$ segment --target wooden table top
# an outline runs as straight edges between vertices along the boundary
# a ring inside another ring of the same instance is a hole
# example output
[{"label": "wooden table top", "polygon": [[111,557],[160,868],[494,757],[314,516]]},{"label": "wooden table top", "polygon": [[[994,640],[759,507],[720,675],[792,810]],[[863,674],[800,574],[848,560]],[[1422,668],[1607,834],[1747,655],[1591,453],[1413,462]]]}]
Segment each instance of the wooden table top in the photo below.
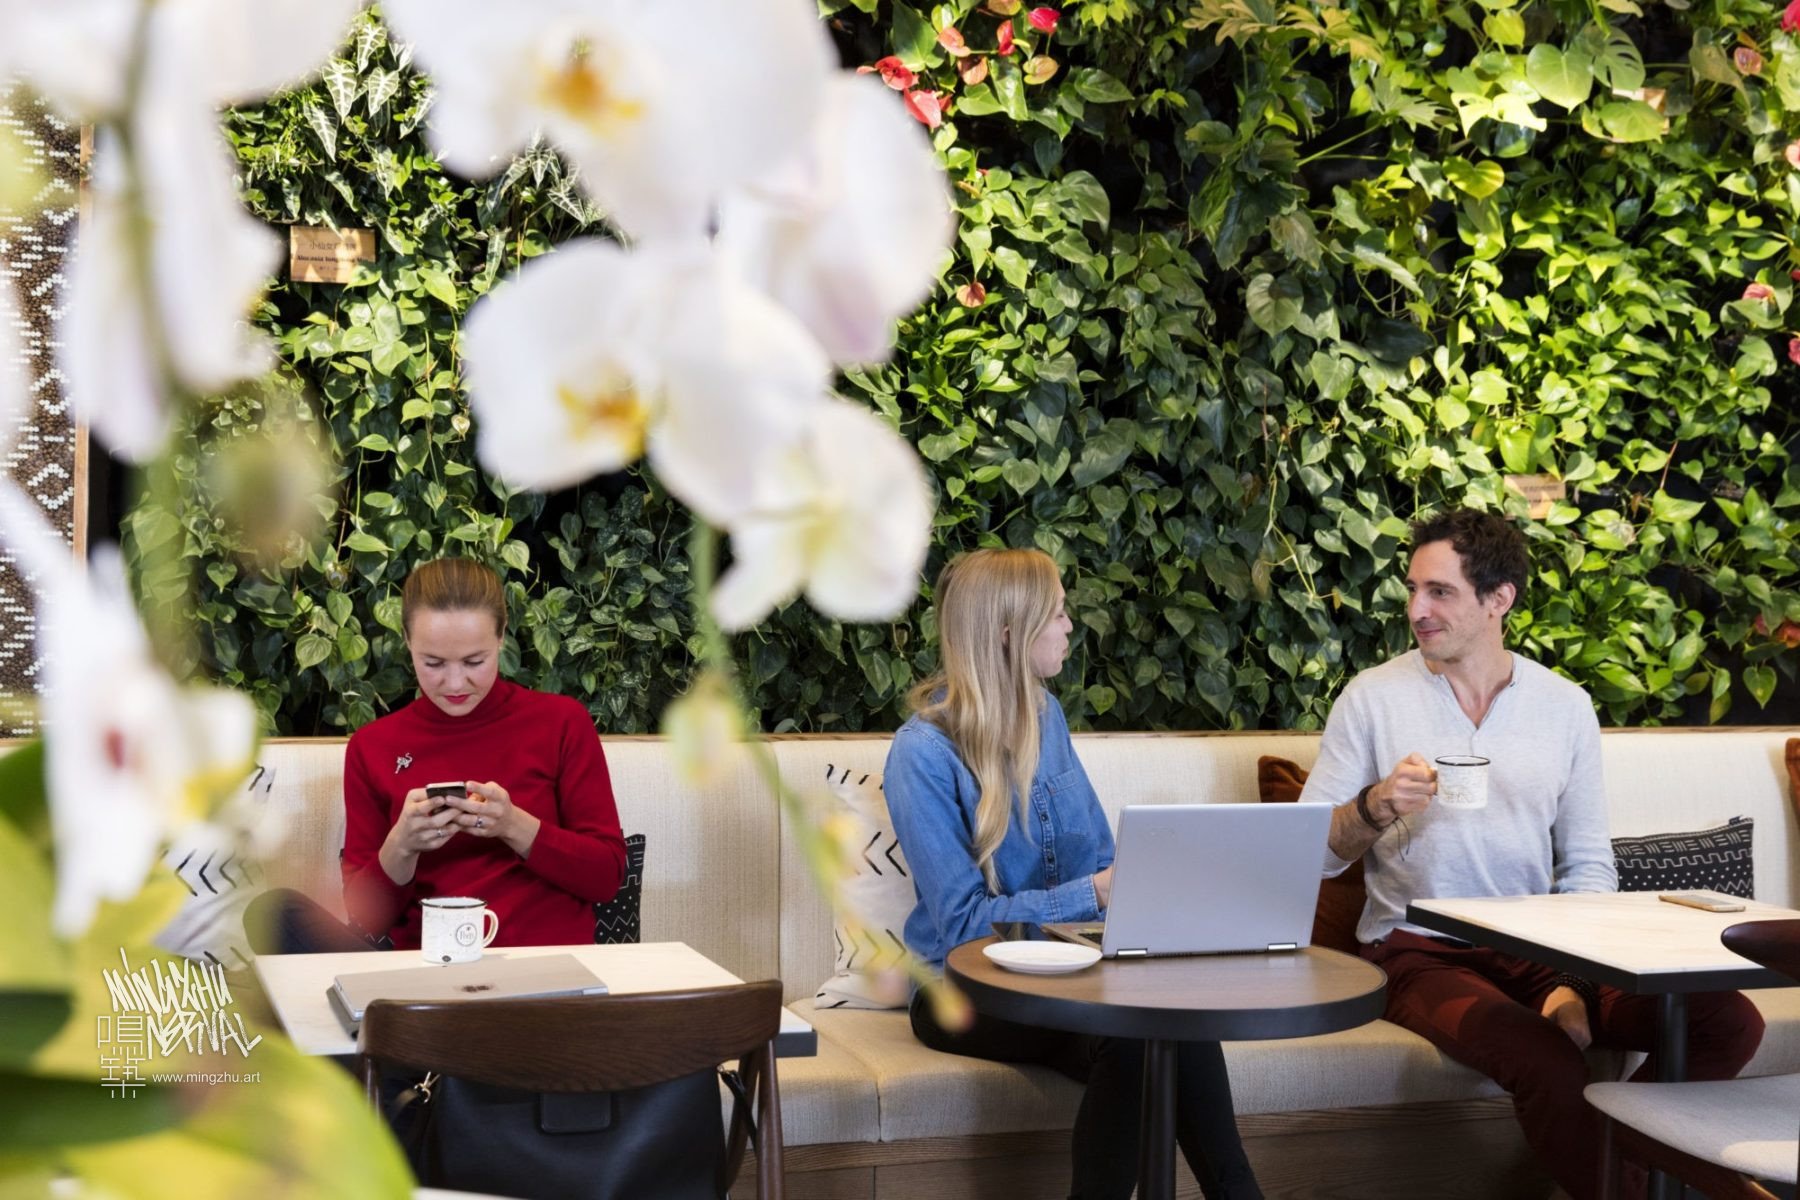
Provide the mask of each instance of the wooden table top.
[{"label": "wooden table top", "polygon": [[[269,1004],[289,1038],[306,1054],[347,1055],[356,1053],[355,1041],[345,1032],[325,995],[337,975],[415,966],[429,969],[417,950],[296,955],[258,955],[253,964]],[[613,994],[728,986],[744,981],[681,942],[489,948],[487,957],[523,957],[570,953],[595,972]],[[809,1023],[784,1006],[776,1053],[785,1056],[816,1055],[816,1034]]]},{"label": "wooden table top", "polygon": [[1800,918],[1798,911],[1748,900],[1742,912],[1713,913],[1660,901],[1654,893],[1628,893],[1588,893],[1468,899],[1440,898],[1412,902],[1407,911],[1408,922],[1569,972],[1633,994],[1680,993],[1791,985],[1793,981],[1739,956],[1723,946],[1719,937],[1727,927],[1747,921]]},{"label": "wooden table top", "polygon": [[978,1010],[990,1015],[1044,1027],[1111,1036],[1181,1040],[1249,1040],[1300,1037],[1352,1028],[1381,1017],[1384,1007],[1385,974],[1359,958],[1316,947],[1286,952],[1102,960],[1090,968],[1064,975],[1032,975],[1008,971],[989,960],[982,951],[999,939],[990,937],[955,948],[946,959],[946,974],[967,992]]}]

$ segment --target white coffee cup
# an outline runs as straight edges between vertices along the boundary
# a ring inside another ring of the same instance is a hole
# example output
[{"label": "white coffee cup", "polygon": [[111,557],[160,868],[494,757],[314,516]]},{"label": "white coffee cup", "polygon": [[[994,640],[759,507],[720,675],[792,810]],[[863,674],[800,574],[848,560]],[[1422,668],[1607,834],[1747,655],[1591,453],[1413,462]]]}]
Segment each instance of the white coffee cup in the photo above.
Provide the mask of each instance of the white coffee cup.
[{"label": "white coffee cup", "polygon": [[428,963],[441,964],[476,961],[482,957],[484,948],[492,943],[498,932],[500,918],[479,899],[471,897],[435,897],[422,900],[421,944],[422,956]]},{"label": "white coffee cup", "polygon": [[1488,802],[1488,776],[1489,758],[1472,755],[1448,755],[1435,758],[1437,778],[1436,804],[1455,810],[1478,810],[1486,807]]}]

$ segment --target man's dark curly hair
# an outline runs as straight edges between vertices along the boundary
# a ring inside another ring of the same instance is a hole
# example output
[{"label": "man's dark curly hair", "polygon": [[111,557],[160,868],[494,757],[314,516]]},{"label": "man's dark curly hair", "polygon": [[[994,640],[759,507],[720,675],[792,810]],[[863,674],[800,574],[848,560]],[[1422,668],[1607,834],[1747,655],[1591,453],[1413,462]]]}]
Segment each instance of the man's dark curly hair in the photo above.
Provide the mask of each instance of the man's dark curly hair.
[{"label": "man's dark curly hair", "polygon": [[1459,557],[1464,574],[1474,586],[1478,598],[1485,598],[1503,583],[1513,583],[1516,597],[1522,597],[1529,577],[1530,568],[1525,539],[1518,527],[1500,514],[1462,508],[1447,511],[1413,522],[1411,529],[1413,551],[1437,541],[1449,541]]}]

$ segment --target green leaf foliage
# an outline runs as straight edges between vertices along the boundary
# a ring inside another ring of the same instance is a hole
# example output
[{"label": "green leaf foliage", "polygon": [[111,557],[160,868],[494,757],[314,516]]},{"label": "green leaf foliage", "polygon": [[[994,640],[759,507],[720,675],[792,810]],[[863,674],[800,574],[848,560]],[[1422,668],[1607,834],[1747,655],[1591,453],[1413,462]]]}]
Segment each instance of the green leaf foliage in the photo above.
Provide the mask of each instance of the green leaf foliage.
[{"label": "green leaf foliage", "polygon": [[[1318,727],[1345,680],[1410,644],[1402,583],[1407,520],[1445,504],[1493,508],[1526,523],[1536,576],[1511,617],[1514,644],[1589,688],[1611,722],[1758,719],[1760,702],[1793,674],[1800,474],[1791,457],[1800,369],[1788,360],[1800,185],[1781,147],[1800,136],[1800,56],[1766,4],[1642,6],[1201,1],[1066,8],[1055,36],[962,0],[925,9],[888,0],[827,0],[846,65],[898,54],[950,105],[934,141],[954,189],[960,232],[936,292],[901,327],[891,361],[847,371],[840,388],[892,419],[921,451],[939,502],[920,605],[892,623],[846,627],[798,603],[739,641],[744,683],[766,729],[893,728],[907,688],[934,666],[928,579],[956,551],[987,544],[1039,546],[1059,562],[1076,628],[1072,656],[1056,686],[1075,724],[1110,728]],[[289,734],[359,726],[412,694],[395,610],[399,581],[419,561],[450,550],[491,562],[514,602],[504,667],[524,683],[578,696],[614,732],[654,729],[693,661],[684,549],[688,518],[647,473],[635,471],[548,498],[511,492],[478,469],[456,372],[456,327],[497,277],[576,233],[595,231],[553,154],[531,149],[491,182],[446,176],[420,140],[429,89],[379,38],[346,57],[355,75],[236,113],[230,123],[252,206],[271,222],[316,221],[376,228],[380,258],[347,287],[281,283],[260,315],[340,461],[326,533],[265,569],[218,529],[202,480],[180,519],[146,506],[128,522],[128,540],[179,538],[202,597],[197,665],[253,691],[271,726]],[[1568,497],[1527,521],[1505,474],[1554,474]],[[259,419],[256,403],[226,398],[208,416],[202,440],[230,441]],[[991,55],[987,80],[973,87],[935,41],[953,23],[976,55]],[[1741,36],[1764,49],[1760,76],[1738,76],[1728,55]],[[1027,84],[1021,63],[1051,54],[1061,67],[1047,82]],[[1012,20],[1020,46],[994,55],[1000,19]],[[979,307],[955,294],[978,281]]]}]

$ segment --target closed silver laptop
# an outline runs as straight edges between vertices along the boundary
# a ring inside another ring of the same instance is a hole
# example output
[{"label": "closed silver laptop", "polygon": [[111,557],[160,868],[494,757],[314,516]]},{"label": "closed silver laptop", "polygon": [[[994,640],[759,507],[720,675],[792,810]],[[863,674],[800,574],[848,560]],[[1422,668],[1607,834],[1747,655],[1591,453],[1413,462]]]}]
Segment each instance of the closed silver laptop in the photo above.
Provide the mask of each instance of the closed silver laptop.
[{"label": "closed silver laptop", "polygon": [[490,954],[474,962],[446,965],[425,965],[338,975],[327,992],[334,1012],[347,1031],[354,1036],[368,1004],[377,998],[426,1002],[607,994],[607,985],[571,954],[511,957]]},{"label": "closed silver laptop", "polygon": [[1128,806],[1120,815],[1111,902],[1103,925],[1045,925],[1054,936],[1099,947],[1106,958],[1293,950],[1309,945],[1332,809],[1330,804],[1218,804]]}]

